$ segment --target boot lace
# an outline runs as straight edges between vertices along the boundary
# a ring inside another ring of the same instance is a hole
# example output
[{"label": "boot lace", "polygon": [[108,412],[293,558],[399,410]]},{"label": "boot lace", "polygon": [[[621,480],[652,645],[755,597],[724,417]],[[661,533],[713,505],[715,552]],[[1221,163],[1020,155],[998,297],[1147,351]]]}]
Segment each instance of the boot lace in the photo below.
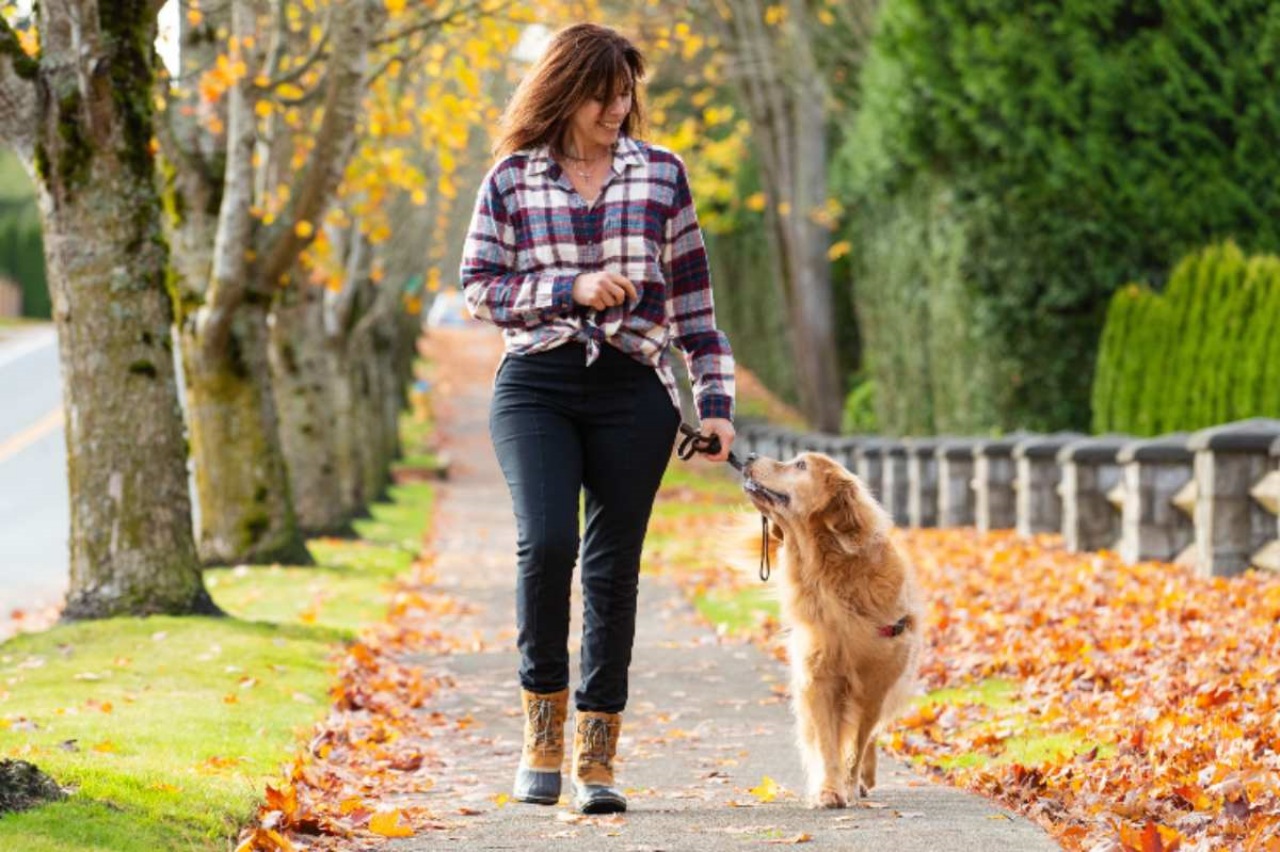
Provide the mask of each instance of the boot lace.
[{"label": "boot lace", "polygon": [[529,718],[535,749],[550,750],[562,745],[563,730],[558,730],[554,723],[555,705],[551,700],[535,699],[530,702],[529,711]]},{"label": "boot lace", "polygon": [[609,728],[607,720],[600,718],[590,718],[584,720],[581,731],[583,744],[581,757],[581,761],[607,765],[608,759]]}]

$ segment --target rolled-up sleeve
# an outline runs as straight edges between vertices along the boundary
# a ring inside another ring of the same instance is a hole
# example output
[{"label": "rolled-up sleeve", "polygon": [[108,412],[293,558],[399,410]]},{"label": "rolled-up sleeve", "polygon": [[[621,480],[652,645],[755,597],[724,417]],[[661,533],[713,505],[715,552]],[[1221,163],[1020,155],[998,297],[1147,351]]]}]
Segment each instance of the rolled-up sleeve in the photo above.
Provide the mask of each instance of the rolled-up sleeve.
[{"label": "rolled-up sleeve", "polygon": [[527,328],[535,326],[549,318],[570,313],[574,307],[572,292],[575,275],[558,272],[519,273],[515,268],[517,237],[511,214],[506,206],[502,188],[503,176],[510,171],[500,162],[486,177],[479,190],[473,215],[464,245],[460,276],[468,308],[476,318],[503,328]]},{"label": "rolled-up sleeve", "polygon": [[710,272],[704,242],[684,164],[678,161],[672,209],[665,226],[662,254],[663,270],[671,295],[668,305],[668,317],[675,345],[685,353],[699,417],[732,419],[734,410],[734,360],[728,339],[716,326]]}]

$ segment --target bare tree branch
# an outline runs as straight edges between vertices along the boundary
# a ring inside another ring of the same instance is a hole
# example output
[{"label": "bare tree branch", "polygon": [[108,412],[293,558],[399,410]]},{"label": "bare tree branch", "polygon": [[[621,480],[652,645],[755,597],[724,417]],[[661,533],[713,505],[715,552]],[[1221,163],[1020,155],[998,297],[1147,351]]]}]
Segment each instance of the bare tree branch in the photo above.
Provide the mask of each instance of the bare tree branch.
[{"label": "bare tree branch", "polygon": [[[214,245],[210,285],[202,324],[206,354],[215,355],[222,352],[226,344],[235,312],[247,293],[249,268],[247,258],[253,227],[252,214],[253,167],[252,162],[255,128],[252,95],[252,80],[246,74],[227,90],[227,144],[224,186]],[[232,33],[242,45],[253,36],[256,23],[252,0],[233,0],[231,9]]]},{"label": "bare tree branch", "polygon": [[37,112],[36,90],[34,82],[38,69],[38,61],[26,55],[21,46],[16,33],[4,18],[0,16],[0,142],[12,146],[29,168],[33,158]]},{"label": "bare tree branch", "polygon": [[335,3],[328,6],[324,25],[320,37],[308,53],[298,64],[281,74],[279,69],[287,42],[287,33],[285,26],[287,1],[277,0],[277,29],[273,36],[272,52],[268,57],[268,61],[263,73],[270,80],[263,88],[272,89],[285,84],[297,82],[313,67],[321,60],[327,58],[334,13]]},{"label": "bare tree branch", "polygon": [[297,225],[303,221],[315,225],[338,186],[355,145],[357,124],[364,88],[363,83],[373,22],[373,0],[357,0],[343,7],[347,14],[338,19],[333,51],[324,86],[325,99],[321,124],[316,133],[316,144],[289,195],[289,209],[267,236],[267,249],[261,271],[261,281],[273,283],[290,268],[298,255],[310,242],[311,237],[299,235]]}]

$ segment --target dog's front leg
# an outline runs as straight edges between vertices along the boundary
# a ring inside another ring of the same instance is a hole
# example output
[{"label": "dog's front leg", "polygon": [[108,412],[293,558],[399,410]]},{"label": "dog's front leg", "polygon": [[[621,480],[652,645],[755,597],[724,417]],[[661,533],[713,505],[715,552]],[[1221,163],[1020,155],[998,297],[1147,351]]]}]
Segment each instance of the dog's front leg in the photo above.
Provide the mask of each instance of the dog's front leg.
[{"label": "dog's front leg", "polygon": [[876,763],[877,757],[873,735],[878,722],[879,706],[864,708],[859,715],[856,738],[849,753],[851,759],[847,763],[847,780],[849,789],[862,797],[868,796],[870,790],[874,788],[876,780]]},{"label": "dog's front leg", "polygon": [[877,752],[874,739],[869,739],[866,744],[861,761],[860,782],[857,786],[858,794],[862,797],[867,797],[876,784]]},{"label": "dog's front leg", "polygon": [[846,806],[845,784],[840,749],[841,713],[843,685],[834,679],[823,678],[805,684],[797,694],[796,708],[802,750],[808,779],[810,800],[814,807],[829,808],[842,808]]}]

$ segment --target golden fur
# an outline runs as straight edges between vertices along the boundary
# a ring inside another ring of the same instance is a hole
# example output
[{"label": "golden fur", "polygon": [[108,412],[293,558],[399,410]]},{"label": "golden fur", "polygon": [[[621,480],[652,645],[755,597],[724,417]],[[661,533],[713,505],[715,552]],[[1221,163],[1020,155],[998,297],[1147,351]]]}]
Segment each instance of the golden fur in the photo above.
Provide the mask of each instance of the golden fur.
[{"label": "golden fur", "polygon": [[[751,459],[744,473],[744,487],[755,506],[768,518],[771,535],[782,543],[781,618],[788,631],[792,702],[811,804],[820,807],[844,807],[855,791],[864,796],[875,784],[876,762],[874,736],[878,725],[892,717],[909,696],[921,641],[917,592],[910,567],[890,538],[891,520],[860,480],[830,457],[806,452],[787,464],[765,458]],[[904,631],[898,636],[883,636],[880,631],[906,618]]]}]

